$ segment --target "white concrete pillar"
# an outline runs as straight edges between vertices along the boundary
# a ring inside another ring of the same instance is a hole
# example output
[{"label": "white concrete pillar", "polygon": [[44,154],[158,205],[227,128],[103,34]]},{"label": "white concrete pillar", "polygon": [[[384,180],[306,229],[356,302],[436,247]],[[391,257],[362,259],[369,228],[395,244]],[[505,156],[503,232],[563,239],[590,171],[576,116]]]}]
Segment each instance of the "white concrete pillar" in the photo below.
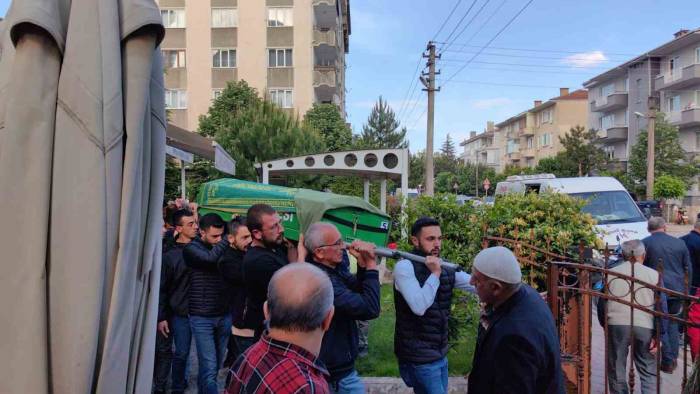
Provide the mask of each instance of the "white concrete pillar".
[{"label": "white concrete pillar", "polygon": [[380,196],[380,207],[381,211],[386,213],[386,201],[387,185],[387,181],[386,177],[381,179]]},{"label": "white concrete pillar", "polygon": [[186,198],[186,175],[185,162],[182,160],[180,160],[181,174],[181,197],[184,201]]},{"label": "white concrete pillar", "polygon": [[367,179],[364,179],[364,189],[363,191],[364,201],[369,202],[370,200],[370,182],[369,178],[365,178]]},{"label": "white concrete pillar", "polygon": [[269,184],[269,172],[267,166],[263,165],[262,168],[262,183],[265,184]]}]

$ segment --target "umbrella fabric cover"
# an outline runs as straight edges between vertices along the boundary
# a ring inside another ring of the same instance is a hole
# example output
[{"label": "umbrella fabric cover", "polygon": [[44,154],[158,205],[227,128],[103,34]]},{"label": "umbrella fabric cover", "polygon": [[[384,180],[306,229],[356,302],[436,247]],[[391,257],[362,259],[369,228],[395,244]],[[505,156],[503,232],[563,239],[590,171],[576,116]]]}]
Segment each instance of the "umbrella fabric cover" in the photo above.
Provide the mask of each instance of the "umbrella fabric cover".
[{"label": "umbrella fabric cover", "polygon": [[0,200],[10,212],[6,218],[14,228],[1,230],[0,250],[7,251],[0,264],[0,290],[6,320],[12,323],[0,327],[0,350],[4,356],[0,370],[0,392],[108,393],[149,392],[152,374],[155,313],[160,265],[160,209],[163,193],[165,122],[162,71],[158,46],[164,34],[158,9],[154,0],[14,0],[4,24],[15,46],[14,56],[1,58],[0,71],[11,69],[0,97],[0,118],[4,127],[0,132]]}]

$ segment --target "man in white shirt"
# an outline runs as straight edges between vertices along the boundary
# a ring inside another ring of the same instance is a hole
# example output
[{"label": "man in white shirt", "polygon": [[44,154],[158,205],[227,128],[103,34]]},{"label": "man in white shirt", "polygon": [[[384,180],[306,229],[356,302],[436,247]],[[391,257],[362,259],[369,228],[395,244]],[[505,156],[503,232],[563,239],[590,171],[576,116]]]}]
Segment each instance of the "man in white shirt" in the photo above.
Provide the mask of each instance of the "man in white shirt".
[{"label": "man in white shirt", "polygon": [[396,320],[394,348],[399,362],[400,374],[406,385],[413,388],[415,393],[440,394],[447,393],[448,371],[447,357],[448,345],[448,322],[452,300],[452,289],[457,288],[474,292],[474,288],[469,284],[471,277],[465,272],[440,266],[440,257],[442,236],[439,222],[432,218],[424,217],[417,220],[412,226],[410,239],[414,247],[412,253],[426,257],[426,263],[419,263],[401,259],[394,268]]},{"label": "man in white shirt", "polygon": [[[634,340],[633,353],[633,359],[641,381],[641,390],[642,394],[656,392],[657,371],[655,354],[658,348],[655,338],[655,330],[656,326],[654,317],[649,313],[635,309],[632,317],[630,313],[630,307],[619,302],[607,301],[608,343],[608,353],[607,366],[609,379],[608,384],[611,393],[629,393],[629,388],[627,382],[627,363],[630,344]],[[643,265],[646,254],[645,244],[638,240],[630,240],[622,244],[622,250],[624,262],[610,269],[613,272],[633,277],[639,281],[654,285],[661,286],[658,271]],[[630,291],[630,281],[621,279],[613,275],[608,275],[608,291],[610,295],[649,309],[656,310],[654,291],[641,283],[635,282],[633,291]],[[632,264],[634,271],[632,275]]]}]

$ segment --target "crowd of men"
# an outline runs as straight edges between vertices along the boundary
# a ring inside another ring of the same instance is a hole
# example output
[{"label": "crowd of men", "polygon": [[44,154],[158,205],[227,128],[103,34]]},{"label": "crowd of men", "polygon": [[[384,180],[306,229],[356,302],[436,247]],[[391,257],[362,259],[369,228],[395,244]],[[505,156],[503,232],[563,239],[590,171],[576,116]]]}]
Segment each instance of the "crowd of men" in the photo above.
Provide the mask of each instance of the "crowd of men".
[{"label": "crowd of men", "polygon": [[[375,319],[381,314],[379,275],[374,245],[357,239],[348,244],[334,225],[322,222],[312,224],[295,244],[286,239],[279,214],[267,204],[253,205],[243,218],[235,218],[227,223],[211,212],[198,218],[195,212],[182,208],[167,216],[173,227],[166,229],[160,295],[154,392],[165,392],[169,374],[172,393],[182,393],[187,386],[188,355],[194,339],[198,363],[197,387],[200,393],[219,393],[218,372],[224,364],[228,369],[226,393],[365,393],[365,387],[354,365],[360,351],[358,322]],[[564,393],[559,354],[559,341],[552,315],[538,292],[523,283],[519,263],[511,251],[503,247],[486,248],[475,257],[471,274],[441,264],[442,236],[439,221],[424,217],[412,224],[410,240],[415,254],[426,257],[426,264],[402,259],[394,269],[394,292],[396,315],[394,346],[402,380],[417,393],[448,393],[448,324],[455,287],[477,295],[483,308],[469,384],[469,393]],[[350,270],[350,259],[356,261],[356,270]]]}]

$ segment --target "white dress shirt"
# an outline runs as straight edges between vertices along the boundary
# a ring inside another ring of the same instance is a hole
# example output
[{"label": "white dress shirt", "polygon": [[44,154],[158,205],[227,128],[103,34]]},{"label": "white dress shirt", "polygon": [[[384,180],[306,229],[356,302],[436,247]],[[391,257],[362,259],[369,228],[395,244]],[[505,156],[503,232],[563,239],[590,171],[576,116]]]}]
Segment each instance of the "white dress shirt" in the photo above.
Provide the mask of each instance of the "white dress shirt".
[{"label": "white dress shirt", "polygon": [[[438,277],[431,273],[422,288],[415,275],[413,264],[408,260],[405,259],[397,262],[393,272],[395,288],[399,291],[406,301],[413,313],[421,317],[425,312],[433,303],[438,289],[440,285],[440,281]],[[475,288],[469,284],[472,275],[462,271],[455,272],[455,288],[465,290],[475,294]]]}]

